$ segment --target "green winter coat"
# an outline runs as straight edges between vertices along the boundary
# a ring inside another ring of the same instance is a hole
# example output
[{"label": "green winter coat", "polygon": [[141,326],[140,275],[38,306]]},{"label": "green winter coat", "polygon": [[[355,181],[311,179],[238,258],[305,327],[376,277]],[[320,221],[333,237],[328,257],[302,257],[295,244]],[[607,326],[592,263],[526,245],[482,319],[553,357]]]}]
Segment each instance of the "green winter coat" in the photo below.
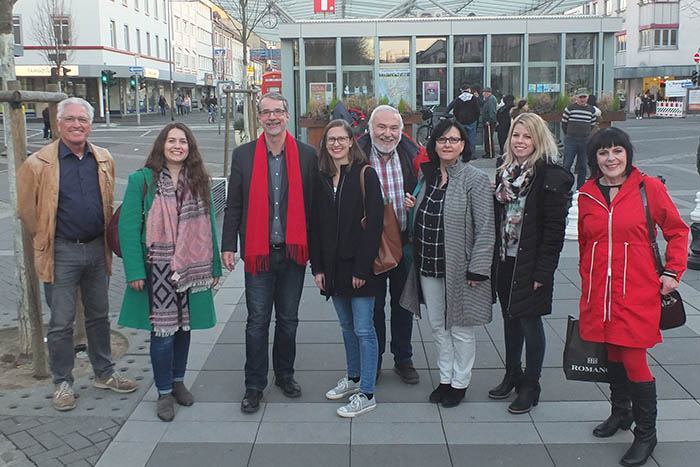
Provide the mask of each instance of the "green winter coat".
[{"label": "green winter coat", "polygon": [[[125,274],[127,282],[146,279],[146,251],[145,228],[142,228],[142,198],[145,182],[148,187],[144,200],[145,223],[155,195],[152,169],[144,168],[129,175],[128,184],[122,206],[119,222],[119,235]],[[151,330],[149,318],[149,298],[147,290],[137,291],[127,286],[123,301],[118,324],[126,327]],[[213,298],[211,290],[189,294],[190,320],[191,329],[205,329],[213,327],[216,322]],[[213,277],[222,276],[221,264],[216,235],[214,206],[212,201],[211,215],[213,259]]]}]

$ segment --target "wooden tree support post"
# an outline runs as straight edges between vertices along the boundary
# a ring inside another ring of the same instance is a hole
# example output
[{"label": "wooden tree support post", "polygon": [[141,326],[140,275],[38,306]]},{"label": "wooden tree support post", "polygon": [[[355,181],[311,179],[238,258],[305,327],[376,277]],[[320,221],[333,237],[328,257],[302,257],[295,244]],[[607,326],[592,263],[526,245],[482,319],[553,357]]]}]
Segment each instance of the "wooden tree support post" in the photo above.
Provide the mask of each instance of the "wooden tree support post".
[{"label": "wooden tree support post", "polygon": [[[231,104],[234,95],[231,88],[227,87],[224,91],[226,98],[225,130],[224,159],[223,177],[226,178],[229,176],[231,159],[230,148]],[[234,138],[234,146],[235,144],[235,136]]]},{"label": "wooden tree support post", "polygon": [[[39,282],[34,265],[33,242],[29,233],[15,215],[14,221],[15,239],[15,257],[18,274],[19,301],[18,312],[20,338],[25,331],[24,353],[31,348],[34,377],[45,378],[49,376],[47,355],[44,344],[43,322]],[[28,102],[50,102],[50,114],[56,115],[56,103],[66,98],[65,94],[53,92],[21,91],[19,81],[8,81],[8,91],[0,91],[0,103],[9,103],[9,120],[11,136],[8,141],[8,175],[12,203],[16,210],[17,198],[16,171],[26,159],[27,152],[26,139],[26,127],[22,104]],[[26,345],[27,340],[31,341],[31,345]]]}]

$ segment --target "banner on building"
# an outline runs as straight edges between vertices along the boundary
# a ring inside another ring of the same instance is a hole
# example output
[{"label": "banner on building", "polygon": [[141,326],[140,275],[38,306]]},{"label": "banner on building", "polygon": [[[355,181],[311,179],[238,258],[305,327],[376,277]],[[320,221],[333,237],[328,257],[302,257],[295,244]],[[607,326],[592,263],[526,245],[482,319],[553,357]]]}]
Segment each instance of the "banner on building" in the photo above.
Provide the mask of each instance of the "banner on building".
[{"label": "banner on building", "polygon": [[335,13],[335,0],[314,0],[314,13]]}]

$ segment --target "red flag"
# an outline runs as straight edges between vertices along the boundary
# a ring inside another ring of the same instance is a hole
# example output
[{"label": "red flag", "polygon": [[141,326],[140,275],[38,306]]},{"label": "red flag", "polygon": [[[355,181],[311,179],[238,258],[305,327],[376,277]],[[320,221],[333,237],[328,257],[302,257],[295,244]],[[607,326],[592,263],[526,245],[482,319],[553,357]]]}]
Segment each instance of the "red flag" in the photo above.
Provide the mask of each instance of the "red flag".
[{"label": "red flag", "polygon": [[314,0],[314,13],[326,12],[331,13],[335,13],[335,0]]}]

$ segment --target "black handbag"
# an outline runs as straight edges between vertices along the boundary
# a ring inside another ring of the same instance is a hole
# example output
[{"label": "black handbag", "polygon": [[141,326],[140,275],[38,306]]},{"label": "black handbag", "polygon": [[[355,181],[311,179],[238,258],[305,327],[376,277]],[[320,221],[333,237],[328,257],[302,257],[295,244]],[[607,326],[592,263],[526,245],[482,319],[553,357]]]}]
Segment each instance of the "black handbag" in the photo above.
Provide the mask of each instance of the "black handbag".
[{"label": "black handbag", "polygon": [[579,320],[570,315],[568,317],[566,339],[563,357],[563,369],[567,380],[595,382],[608,382],[607,353],[606,344],[601,342],[592,342],[581,339],[579,332]]},{"label": "black handbag", "polygon": [[[659,326],[661,330],[666,330],[676,328],[685,324],[686,320],[686,315],[682,299],[678,291],[675,290],[668,294],[661,296],[661,313]],[[654,227],[650,213],[645,189],[643,180],[639,185],[642,201],[644,206],[649,237],[657,271],[660,276],[664,272],[664,267],[662,262],[658,244],[654,232]]]}]

